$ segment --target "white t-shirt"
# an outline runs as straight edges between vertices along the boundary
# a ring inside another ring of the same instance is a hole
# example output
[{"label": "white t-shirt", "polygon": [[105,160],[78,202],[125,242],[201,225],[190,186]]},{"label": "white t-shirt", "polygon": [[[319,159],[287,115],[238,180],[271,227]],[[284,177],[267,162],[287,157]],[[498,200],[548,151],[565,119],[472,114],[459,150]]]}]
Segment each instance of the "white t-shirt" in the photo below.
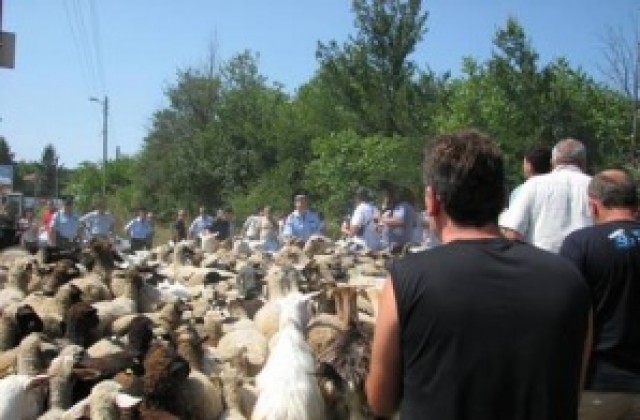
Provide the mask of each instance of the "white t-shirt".
[{"label": "white t-shirt", "polygon": [[350,225],[353,227],[357,226],[362,228],[355,237],[360,238],[363,240],[367,248],[373,250],[378,250],[381,246],[381,238],[376,228],[375,217],[377,217],[379,213],[378,209],[370,203],[362,202],[355,208],[350,221]]},{"label": "white t-shirt", "polygon": [[519,232],[528,242],[546,250],[557,253],[565,237],[575,230],[592,224],[592,218],[588,202],[588,187],[591,177],[581,172],[579,168],[571,165],[557,166],[551,173],[532,177],[523,184],[510,207],[501,214],[499,221],[500,226]]}]

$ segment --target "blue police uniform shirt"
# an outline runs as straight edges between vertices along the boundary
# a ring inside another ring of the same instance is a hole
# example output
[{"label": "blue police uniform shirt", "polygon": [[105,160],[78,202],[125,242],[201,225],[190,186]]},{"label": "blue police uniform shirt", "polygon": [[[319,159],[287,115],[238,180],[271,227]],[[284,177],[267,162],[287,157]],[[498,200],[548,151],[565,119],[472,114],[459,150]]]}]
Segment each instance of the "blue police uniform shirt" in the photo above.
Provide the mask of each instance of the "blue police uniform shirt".
[{"label": "blue police uniform shirt", "polygon": [[80,225],[80,221],[78,216],[75,212],[67,213],[63,211],[58,211],[53,217],[51,224],[52,228],[61,236],[69,240],[72,240],[76,238]]},{"label": "blue police uniform shirt", "polygon": [[201,233],[206,229],[209,229],[212,225],[214,221],[212,217],[208,215],[200,216],[195,218],[189,228],[189,231],[192,236],[197,236]]},{"label": "blue police uniform shirt", "polygon": [[283,232],[283,237],[294,237],[306,241],[312,235],[320,232],[322,224],[320,219],[316,212],[308,210],[301,212],[294,210],[287,218],[284,225]]},{"label": "blue police uniform shirt", "polygon": [[145,240],[151,235],[152,231],[151,225],[148,221],[144,220],[143,221],[141,217],[137,217],[132,220],[126,225],[125,230],[129,235],[131,239]]},{"label": "blue police uniform shirt", "polygon": [[113,228],[114,222],[113,216],[108,212],[106,212],[101,214],[96,210],[81,217],[80,221],[85,224],[88,232],[91,237],[99,235],[103,235],[106,236],[111,234]]}]

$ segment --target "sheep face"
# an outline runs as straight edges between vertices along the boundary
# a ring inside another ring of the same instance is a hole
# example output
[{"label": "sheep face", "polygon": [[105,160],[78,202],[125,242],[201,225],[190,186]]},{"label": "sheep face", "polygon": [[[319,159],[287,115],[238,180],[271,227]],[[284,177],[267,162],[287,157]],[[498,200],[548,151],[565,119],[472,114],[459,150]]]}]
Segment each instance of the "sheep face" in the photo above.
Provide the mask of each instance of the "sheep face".
[{"label": "sheep face", "polygon": [[67,283],[72,279],[79,276],[80,272],[73,261],[68,259],[64,259],[57,262],[43,283],[43,293],[49,296],[53,296],[58,288]]},{"label": "sheep face", "polygon": [[18,308],[15,315],[18,333],[18,337],[17,337],[19,341],[25,336],[33,332],[43,332],[43,323],[41,319],[33,309],[30,305],[23,305]]},{"label": "sheep face", "polygon": [[166,407],[167,402],[172,400],[171,396],[187,378],[190,372],[189,363],[172,349],[162,344],[158,343],[153,345],[146,357],[144,363],[145,372],[143,380],[143,391],[147,402],[153,406]]},{"label": "sheep face", "polygon": [[21,290],[25,291],[32,274],[36,268],[36,261],[26,258],[16,259],[9,269],[7,276],[9,284]]}]

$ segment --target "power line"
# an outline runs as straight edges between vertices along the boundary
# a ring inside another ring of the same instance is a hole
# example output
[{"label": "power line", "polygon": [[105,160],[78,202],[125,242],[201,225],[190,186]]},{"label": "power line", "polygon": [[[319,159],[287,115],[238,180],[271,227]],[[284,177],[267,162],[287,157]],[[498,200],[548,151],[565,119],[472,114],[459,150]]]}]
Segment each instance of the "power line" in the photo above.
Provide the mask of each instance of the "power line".
[{"label": "power line", "polygon": [[63,0],[63,4],[65,12],[67,19],[67,23],[77,54],[78,61],[85,86],[88,92],[91,91],[89,70],[88,69],[88,64],[82,52],[79,41],[79,37],[74,26],[74,21],[69,7],[68,0]]},{"label": "power line", "polygon": [[102,56],[101,40],[100,33],[100,28],[97,9],[95,5],[95,0],[89,0],[89,8],[91,17],[94,46],[96,52],[98,72],[101,85],[102,93],[106,93],[106,80]]}]

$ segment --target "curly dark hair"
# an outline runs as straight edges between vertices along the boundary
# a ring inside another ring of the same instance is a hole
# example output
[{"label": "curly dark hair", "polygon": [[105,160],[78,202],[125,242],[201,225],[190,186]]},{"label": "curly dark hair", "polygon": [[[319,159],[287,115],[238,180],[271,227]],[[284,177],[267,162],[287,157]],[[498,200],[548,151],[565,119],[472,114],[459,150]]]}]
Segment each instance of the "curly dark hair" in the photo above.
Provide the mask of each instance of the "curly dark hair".
[{"label": "curly dark hair", "polygon": [[426,186],[430,186],[438,196],[448,216],[456,223],[462,226],[481,227],[491,223],[496,223],[504,202],[504,164],[501,151],[489,136],[475,130],[464,130],[459,132],[437,136],[426,145],[424,155],[423,177]]}]

